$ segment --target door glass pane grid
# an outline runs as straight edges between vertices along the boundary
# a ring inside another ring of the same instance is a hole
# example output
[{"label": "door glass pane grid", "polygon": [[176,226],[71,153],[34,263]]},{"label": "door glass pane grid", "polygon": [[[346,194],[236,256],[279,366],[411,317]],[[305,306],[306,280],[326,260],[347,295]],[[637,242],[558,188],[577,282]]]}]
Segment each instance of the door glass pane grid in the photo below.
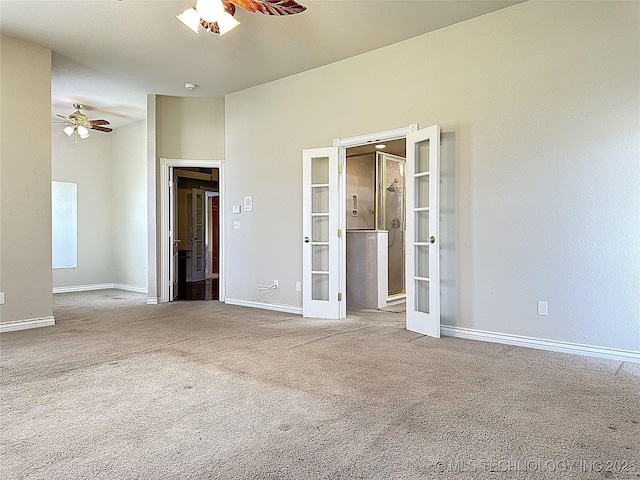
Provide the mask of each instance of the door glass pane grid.
[{"label": "door glass pane grid", "polygon": [[313,273],[312,276],[312,288],[311,290],[312,300],[329,301],[329,275],[322,273]]},{"label": "door glass pane grid", "polygon": [[420,245],[414,247],[415,264],[415,268],[414,272],[416,277],[419,277],[425,279],[429,279],[429,246],[425,245]]},{"label": "door glass pane grid", "polygon": [[311,185],[325,185],[329,183],[329,157],[318,157],[311,159],[312,166]]},{"label": "door glass pane grid", "polygon": [[427,172],[429,171],[429,164],[430,154],[429,150],[430,144],[428,138],[427,140],[417,143],[415,147],[415,173],[417,174]]},{"label": "door glass pane grid", "polygon": [[429,207],[429,175],[428,173],[421,176],[414,178],[415,194],[415,208],[420,208]]},{"label": "door glass pane grid", "polygon": [[312,204],[312,213],[329,213],[329,186],[311,186]]},{"label": "door glass pane grid", "polygon": [[329,245],[312,245],[312,270],[315,272],[329,272]]},{"label": "door glass pane grid", "polygon": [[318,215],[316,216],[312,216],[311,220],[312,224],[312,242],[329,242],[329,215]]},{"label": "door glass pane grid", "polygon": [[414,306],[416,311],[422,312],[428,314],[429,312],[429,280],[419,280],[414,280],[415,290],[414,294],[415,302]]},{"label": "door glass pane grid", "polygon": [[429,236],[429,211],[418,211],[413,214],[415,215],[414,220],[415,236],[414,241],[419,243],[428,242]]}]

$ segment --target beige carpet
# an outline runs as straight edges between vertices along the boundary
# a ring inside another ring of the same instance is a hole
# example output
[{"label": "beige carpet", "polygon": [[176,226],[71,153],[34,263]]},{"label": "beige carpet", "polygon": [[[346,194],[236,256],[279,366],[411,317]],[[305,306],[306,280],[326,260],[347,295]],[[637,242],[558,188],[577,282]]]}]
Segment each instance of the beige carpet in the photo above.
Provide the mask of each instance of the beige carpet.
[{"label": "beige carpet", "polygon": [[640,365],[629,364],[450,338],[430,339],[404,330],[402,313],[353,311],[346,321],[326,321],[211,302],[180,302],[168,305],[147,306],[143,295],[113,290],[55,295],[56,326],[1,335],[1,479],[296,479],[551,478],[640,478]]}]

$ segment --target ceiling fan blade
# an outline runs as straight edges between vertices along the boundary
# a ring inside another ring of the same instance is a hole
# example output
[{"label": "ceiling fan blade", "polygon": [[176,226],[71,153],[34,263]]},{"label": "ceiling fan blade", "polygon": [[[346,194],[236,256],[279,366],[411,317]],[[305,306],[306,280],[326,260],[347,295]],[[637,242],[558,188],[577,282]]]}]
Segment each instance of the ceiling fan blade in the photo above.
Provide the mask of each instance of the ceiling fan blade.
[{"label": "ceiling fan blade", "polygon": [[109,125],[110,123],[109,121],[102,119],[98,119],[96,120],[89,120],[89,122],[92,126],[99,125]]},{"label": "ceiling fan blade", "polygon": [[96,125],[90,125],[90,127],[88,128],[95,130],[108,133],[111,132],[112,132],[113,129],[112,128],[104,127]]},{"label": "ceiling fan blade", "polygon": [[229,0],[236,6],[251,12],[256,12],[268,15],[288,15],[300,13],[306,10],[306,7],[299,4],[294,0]]},{"label": "ceiling fan blade", "polygon": [[70,121],[69,118],[60,114],[57,114],[55,115],[67,121]]}]

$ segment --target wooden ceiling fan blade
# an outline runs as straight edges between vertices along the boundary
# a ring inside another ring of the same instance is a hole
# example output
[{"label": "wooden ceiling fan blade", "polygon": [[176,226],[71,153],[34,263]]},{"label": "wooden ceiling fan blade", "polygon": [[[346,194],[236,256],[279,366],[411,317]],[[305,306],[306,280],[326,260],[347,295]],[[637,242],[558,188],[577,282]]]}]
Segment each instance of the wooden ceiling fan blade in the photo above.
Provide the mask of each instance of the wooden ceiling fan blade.
[{"label": "wooden ceiling fan blade", "polygon": [[112,132],[113,129],[112,128],[104,127],[96,125],[92,125],[88,128],[95,130],[108,133]]},{"label": "wooden ceiling fan blade", "polygon": [[97,125],[109,125],[110,123],[109,121],[102,119],[97,119],[95,120],[89,120],[89,122],[92,126]]},{"label": "wooden ceiling fan blade", "polygon": [[60,114],[57,114],[55,115],[67,121],[70,121],[68,117],[65,116]]},{"label": "wooden ceiling fan blade", "polygon": [[290,15],[300,13],[306,10],[306,7],[299,4],[294,0],[229,0],[236,6],[248,11],[261,13],[267,15]]}]

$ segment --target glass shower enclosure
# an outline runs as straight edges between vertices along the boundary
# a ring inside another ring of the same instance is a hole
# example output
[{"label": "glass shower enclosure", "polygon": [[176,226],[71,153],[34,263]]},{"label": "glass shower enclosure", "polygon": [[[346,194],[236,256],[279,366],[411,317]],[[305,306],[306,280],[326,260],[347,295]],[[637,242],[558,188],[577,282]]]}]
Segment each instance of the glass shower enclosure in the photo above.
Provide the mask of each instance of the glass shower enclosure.
[{"label": "glass shower enclosure", "polygon": [[388,231],[388,297],[400,296],[405,294],[405,227],[406,222],[405,201],[405,158],[382,152],[376,152],[376,177],[377,181],[376,196],[376,229]]}]

